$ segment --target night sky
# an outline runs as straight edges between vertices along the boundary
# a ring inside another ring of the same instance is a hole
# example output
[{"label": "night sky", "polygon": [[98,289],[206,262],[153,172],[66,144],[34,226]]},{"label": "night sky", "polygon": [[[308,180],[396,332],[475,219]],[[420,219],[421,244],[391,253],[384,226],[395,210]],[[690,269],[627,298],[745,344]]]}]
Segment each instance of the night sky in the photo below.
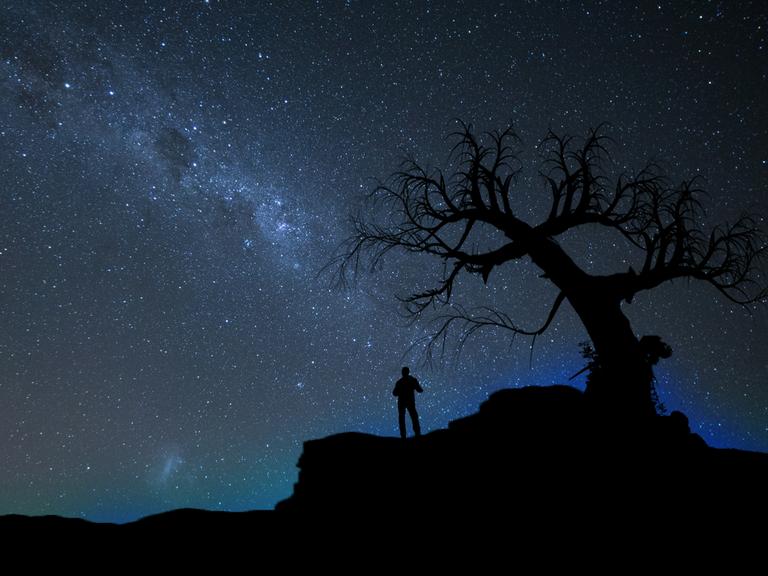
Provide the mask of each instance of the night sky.
[{"label": "night sky", "polygon": [[[480,333],[459,356],[426,368],[408,347],[426,333],[427,324],[406,325],[394,297],[439,276],[440,263],[396,254],[345,292],[332,287],[332,278],[318,273],[350,230],[349,220],[368,192],[408,154],[431,166],[445,165],[458,117],[485,131],[515,125],[526,169],[516,191],[524,206],[547,194],[539,175],[539,143],[549,127],[576,135],[606,120],[616,172],[657,160],[676,181],[700,174],[713,220],[733,220],[744,209],[768,214],[768,10],[763,2],[404,2],[324,1],[310,2],[49,2],[5,1],[0,9],[0,513],[57,514],[118,522],[177,507],[235,510],[271,507],[291,492],[302,441],[349,429],[395,436],[397,422],[391,388],[405,362],[426,388],[418,400],[425,431],[474,411],[490,392],[505,386],[563,383],[584,365],[577,346],[587,335],[567,305],[548,333],[537,340],[530,366],[530,341],[501,332]],[[675,354],[657,367],[659,393],[667,408],[688,413],[693,429],[714,445],[768,451],[768,311],[733,307],[708,286],[680,281],[639,296],[627,310],[637,334],[661,334]],[[487,287],[475,276],[462,282],[455,297],[464,304],[500,303],[522,326],[540,325],[556,292],[526,260],[494,272]],[[594,272],[622,271],[639,254],[618,252],[609,233],[562,238],[576,260]]]}]

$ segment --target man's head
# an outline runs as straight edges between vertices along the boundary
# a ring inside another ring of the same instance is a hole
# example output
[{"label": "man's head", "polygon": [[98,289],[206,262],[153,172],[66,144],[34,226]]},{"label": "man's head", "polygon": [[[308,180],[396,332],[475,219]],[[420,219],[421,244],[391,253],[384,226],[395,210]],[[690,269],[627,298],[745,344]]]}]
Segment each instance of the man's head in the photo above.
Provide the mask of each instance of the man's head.
[{"label": "man's head", "polygon": [[409,369],[408,367],[403,367],[401,372],[404,377],[409,375],[410,370]]}]

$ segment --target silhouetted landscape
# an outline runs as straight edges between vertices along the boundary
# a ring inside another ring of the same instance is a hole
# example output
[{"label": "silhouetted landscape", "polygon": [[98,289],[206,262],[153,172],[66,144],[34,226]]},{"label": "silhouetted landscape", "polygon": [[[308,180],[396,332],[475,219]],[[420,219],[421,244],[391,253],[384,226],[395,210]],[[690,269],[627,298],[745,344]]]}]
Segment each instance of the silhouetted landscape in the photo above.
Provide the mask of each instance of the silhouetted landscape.
[{"label": "silhouetted landscape", "polygon": [[258,571],[262,553],[281,551],[283,564],[324,558],[341,563],[360,541],[373,552],[355,570],[367,575],[382,556],[406,563],[413,550],[449,563],[456,557],[483,558],[495,536],[504,562],[470,574],[529,568],[515,559],[521,537],[536,539],[555,557],[563,540],[580,538],[594,557],[611,555],[608,538],[641,549],[621,562],[656,561],[691,531],[754,529],[768,514],[768,303],[766,3],[506,2],[103,2],[28,0],[0,8],[0,278],[0,516],[0,529],[19,538],[79,536],[76,553],[94,557],[94,535],[107,535],[122,547],[130,534],[188,560],[207,553],[206,543],[224,535],[231,557],[247,553]]},{"label": "silhouetted landscape", "polygon": [[118,530],[134,533],[171,530],[217,533],[247,531],[273,537],[295,527],[331,519],[353,526],[418,520],[420,528],[437,528],[446,520],[457,530],[473,530],[476,520],[490,526],[514,519],[515,525],[536,526],[550,522],[574,527],[586,517],[610,518],[619,526],[668,514],[718,518],[755,516],[765,509],[765,487],[768,483],[768,454],[708,447],[700,437],[690,431],[686,417],[678,412],[648,420],[644,426],[627,426],[621,414],[598,414],[583,393],[566,385],[502,390],[493,394],[475,414],[451,422],[449,427],[407,440],[350,432],[306,442],[298,464],[300,472],[293,494],[278,504],[275,510],[237,513],[179,509],[120,526],[53,517],[4,516],[0,521],[0,528],[12,530],[103,532]]}]

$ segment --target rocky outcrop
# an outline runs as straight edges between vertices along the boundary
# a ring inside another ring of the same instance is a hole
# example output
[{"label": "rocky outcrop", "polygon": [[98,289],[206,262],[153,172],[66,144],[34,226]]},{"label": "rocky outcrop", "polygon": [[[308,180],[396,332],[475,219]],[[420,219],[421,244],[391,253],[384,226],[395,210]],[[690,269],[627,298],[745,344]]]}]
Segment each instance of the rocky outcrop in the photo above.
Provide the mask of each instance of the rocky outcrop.
[{"label": "rocky outcrop", "polygon": [[708,447],[700,437],[690,432],[686,416],[678,412],[669,416],[630,421],[617,414],[599,413],[578,390],[564,386],[506,389],[493,394],[474,415],[452,422],[447,429],[403,441],[357,433],[346,433],[306,442],[298,464],[300,471],[293,495],[276,506],[279,512],[329,517],[328,515],[372,518],[396,515],[406,518],[513,517],[534,521],[554,517],[581,517],[585,514],[646,514],[666,508],[694,510],[703,502],[727,510],[730,506],[759,498],[768,478],[768,455],[734,450],[719,450]]}]

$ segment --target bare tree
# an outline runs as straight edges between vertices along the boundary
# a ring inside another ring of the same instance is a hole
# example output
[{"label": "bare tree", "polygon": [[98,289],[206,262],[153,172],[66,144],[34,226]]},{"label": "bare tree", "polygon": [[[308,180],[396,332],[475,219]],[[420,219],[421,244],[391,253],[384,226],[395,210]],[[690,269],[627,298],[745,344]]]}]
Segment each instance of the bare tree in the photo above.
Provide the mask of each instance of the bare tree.
[{"label": "bare tree", "polygon": [[[693,179],[673,185],[653,163],[636,173],[609,179],[605,171],[609,164],[602,127],[590,131],[583,140],[550,132],[543,141],[544,158],[541,170],[544,192],[552,198],[547,212],[538,224],[527,223],[514,208],[514,192],[522,165],[514,146],[520,141],[511,129],[477,136],[463,124],[453,151],[456,169],[448,179],[440,170],[427,170],[411,159],[389,181],[372,192],[372,202],[384,202],[386,210],[371,210],[370,214],[390,214],[384,221],[363,217],[354,219],[355,233],[345,243],[337,264],[342,278],[364,266],[374,267],[391,250],[431,255],[443,265],[442,279],[433,287],[403,298],[407,313],[416,317],[436,306],[444,306],[433,341],[444,339],[452,325],[460,325],[464,337],[487,325],[535,336],[547,329],[562,303],[568,301],[584,324],[600,360],[600,379],[593,379],[591,395],[613,406],[641,414],[653,413],[650,366],[622,308],[622,302],[631,302],[635,294],[675,279],[688,278],[706,281],[728,300],[746,306],[766,298],[766,288],[760,283],[759,264],[767,245],[753,217],[747,216],[705,232],[700,190]],[[540,329],[522,330],[504,311],[492,309],[470,310],[452,303],[454,285],[461,274],[477,274],[487,283],[494,268],[527,256],[560,291]],[[613,230],[641,255],[637,268],[608,275],[590,274],[578,265],[556,240],[563,232],[593,224]]]}]

